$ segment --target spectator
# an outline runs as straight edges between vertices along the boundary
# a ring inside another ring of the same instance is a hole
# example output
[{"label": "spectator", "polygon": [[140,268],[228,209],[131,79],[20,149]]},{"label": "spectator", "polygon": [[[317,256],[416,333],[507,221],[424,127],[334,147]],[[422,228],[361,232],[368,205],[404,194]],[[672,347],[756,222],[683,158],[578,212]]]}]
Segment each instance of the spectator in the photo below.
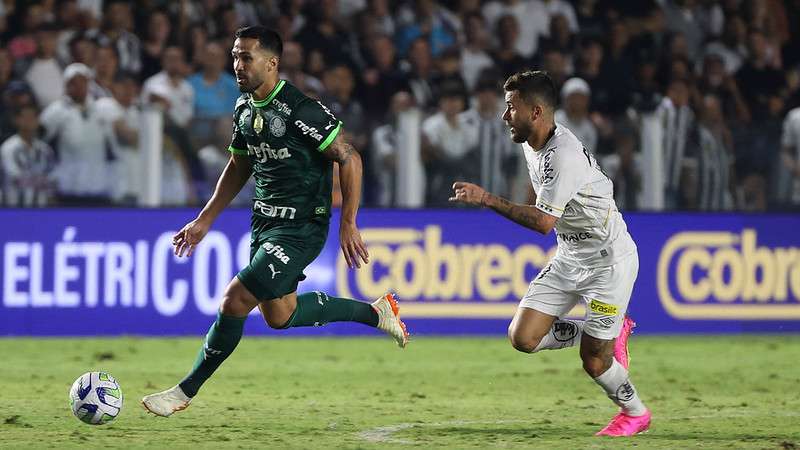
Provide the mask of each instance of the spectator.
[{"label": "spectator", "polygon": [[377,127],[373,132],[371,140],[372,170],[364,173],[373,172],[376,185],[378,186],[375,202],[378,206],[389,207],[418,207],[423,206],[426,188],[425,171],[421,161],[421,154],[400,153],[405,147],[402,138],[400,126],[400,115],[410,110],[414,102],[412,97],[408,92],[402,91],[393,96],[390,105],[389,116],[384,124]]},{"label": "spectator", "polygon": [[66,96],[47,107],[41,114],[40,121],[45,130],[45,140],[52,145],[57,155],[57,162],[54,173],[58,183],[58,203],[67,206],[108,205],[112,177],[109,168],[109,161],[114,158],[113,141],[111,123],[96,108],[93,100],[88,95],[88,87],[92,77],[91,69],[80,63],[73,63],[64,70],[64,79]]},{"label": "spectator", "polygon": [[[205,195],[207,188],[205,174],[189,135],[189,122],[193,119],[194,98],[195,94],[193,88],[185,78],[187,67],[184,57],[184,51],[179,47],[170,46],[164,50],[162,64],[163,70],[145,81],[141,96],[144,104],[158,107],[165,112],[164,134],[169,140],[170,151],[179,162],[188,168],[192,186],[188,188],[186,195],[180,193],[182,188],[167,189],[170,201],[179,203],[189,198],[197,198]],[[176,177],[176,183],[183,187],[182,183]],[[166,188],[166,184],[161,187]]]},{"label": "spectator", "polygon": [[426,37],[430,43],[431,52],[434,57],[438,56],[444,51],[456,45],[460,26],[456,18],[450,14],[433,0],[414,0],[413,12],[405,14],[405,25],[399,29],[397,39],[397,47],[400,54],[405,55],[408,51],[411,43],[419,37]]},{"label": "spectator", "polygon": [[95,75],[93,83],[90,84],[90,95],[97,99],[112,96],[112,86],[117,75],[119,63],[116,47],[108,46],[99,46],[97,49],[97,60],[95,66]]},{"label": "spectator", "polygon": [[[572,5],[567,0],[542,0],[545,9],[549,15],[549,19],[552,23],[553,19],[558,16],[562,17],[566,22],[569,32],[576,35],[580,30],[579,25],[575,11]],[[552,27],[549,28],[552,32]]]},{"label": "spectator", "polygon": [[37,137],[39,126],[36,108],[30,104],[15,111],[14,121],[17,133],[5,140],[0,147],[0,160],[2,164],[0,171],[3,175],[3,184],[0,188],[6,206],[13,207],[44,207],[50,204],[54,192],[55,182],[51,175],[55,160],[55,156],[50,146]]},{"label": "spectator", "polygon": [[786,198],[793,209],[800,208],[800,107],[792,109],[787,115],[783,123],[782,140],[781,138],[782,149],[781,160],[788,173],[787,192]]},{"label": "spectator", "polygon": [[147,34],[142,46],[140,79],[146,79],[161,71],[161,67],[162,57],[169,42],[171,27],[169,19],[165,11],[155,10],[148,16]]},{"label": "spectator", "polygon": [[12,80],[6,86],[2,94],[2,108],[0,108],[0,140],[3,140],[15,132],[16,128],[14,124],[14,112],[26,106],[35,106],[35,101],[32,92],[25,82],[20,80]]},{"label": "spectator", "polygon": [[111,122],[114,133],[116,153],[117,157],[114,166],[115,182],[112,187],[111,196],[116,204],[133,205],[137,203],[139,196],[143,189],[141,185],[144,167],[141,160],[139,148],[139,130],[141,126],[141,111],[136,103],[139,87],[136,77],[130,73],[122,72],[115,77],[110,86],[112,95],[101,98],[96,102],[96,108],[99,114]]},{"label": "spectator", "polygon": [[363,73],[364,95],[364,106],[368,116],[379,120],[383,118],[386,112],[386,108],[392,96],[400,90],[406,89],[406,82],[404,77],[397,67],[395,46],[387,36],[379,36],[372,42],[371,51],[372,66]]},{"label": "spectator", "polygon": [[704,211],[712,211],[731,210],[734,206],[734,156],[731,148],[732,140],[730,131],[725,123],[719,98],[708,94],[703,100],[696,131],[695,142],[692,143],[695,150],[696,177],[693,183],[696,187],[696,198],[692,201],[697,208]]},{"label": "spectator", "polygon": [[453,48],[446,51],[436,60],[436,71],[432,81],[434,88],[434,96],[439,97],[438,91],[441,90],[443,85],[447,83],[460,86],[459,88],[464,95],[464,104],[466,104],[468,91],[466,87],[466,83],[461,75],[461,54],[457,49]]},{"label": "spectator", "polygon": [[542,60],[542,66],[544,70],[548,72],[554,83],[557,89],[561,89],[564,83],[570,76],[572,72],[565,54],[556,48],[543,49]]},{"label": "spectator", "polygon": [[785,85],[785,79],[783,73],[769,65],[765,38],[762,32],[754,28],[749,32],[748,39],[749,54],[746,61],[736,74],[736,80],[743,93],[744,98],[754,119],[762,118],[768,116],[769,103],[772,97],[779,96]]},{"label": "spectator", "polygon": [[519,26],[520,35],[516,42],[516,51],[525,58],[532,58],[537,52],[540,36],[546,36],[549,31],[549,14],[541,0],[495,0],[487,3],[482,10],[484,16],[490,27],[494,27],[502,16],[509,15],[513,16]]},{"label": "spectator", "polygon": [[571,131],[583,144],[585,149],[593,153],[597,150],[598,135],[597,130],[592,122],[589,118],[589,109],[588,109],[591,92],[589,85],[582,78],[571,78],[565,82],[561,90],[562,107],[555,112],[555,121],[563,125]]},{"label": "spectator", "polygon": [[80,23],[81,15],[77,5],[77,0],[66,0],[59,2],[56,17],[56,23],[60,30],[57,47],[57,57],[63,66],[73,61],[71,55],[70,42],[75,36],[80,33],[81,24]]},{"label": "spectator", "polygon": [[559,50],[566,54],[569,60],[570,67],[573,67],[573,63],[572,56],[575,52],[576,42],[575,36],[569,27],[569,23],[565,16],[560,14],[556,14],[550,17],[550,27],[548,37],[542,38],[540,48],[554,48]]},{"label": "spectator", "polygon": [[724,61],[722,57],[714,53],[708,53],[703,61],[702,72],[698,85],[698,91],[707,94],[715,95],[722,103],[724,117],[726,122],[731,123],[740,123],[744,124],[749,123],[751,118],[749,109],[733,76],[725,71]]},{"label": "spectator", "polygon": [[[37,50],[36,32],[43,22],[43,16],[44,10],[39,2],[28,2],[27,7],[23,8],[19,8],[19,13],[22,17],[21,23],[22,27],[21,31],[8,43],[8,49],[12,56],[16,60],[23,60],[34,56]],[[16,23],[19,18],[16,20],[12,19],[9,23]]]},{"label": "spectator", "polygon": [[355,87],[355,81],[353,73],[347,65],[340,64],[330,68],[323,79],[326,93],[322,97],[322,103],[328,106],[334,114],[338,118],[346,124],[345,131],[348,135],[348,140],[359,152],[367,146],[367,119],[363,107],[359,101],[353,97],[353,91]]},{"label": "spectator", "polygon": [[335,0],[318,0],[309,21],[298,34],[296,38],[308,55],[316,51],[323,55],[327,63],[332,64],[344,63],[352,66],[353,61],[348,43],[346,31],[337,23],[337,5]]},{"label": "spectator", "polygon": [[439,94],[439,112],[422,122],[422,157],[425,165],[427,184],[426,205],[430,207],[442,207],[447,205],[449,187],[454,180],[477,181],[478,175],[474,162],[478,156],[473,130],[468,121],[468,116],[463,113],[465,107],[463,85],[451,81],[442,85]]},{"label": "spectator", "polygon": [[[187,48],[187,60],[189,61],[192,71],[202,70],[204,66],[204,62],[206,47],[210,43],[208,31],[201,23],[196,23],[189,27],[189,42]],[[224,54],[225,60],[225,66],[232,67],[232,61],[228,56]]]},{"label": "spectator", "polygon": [[303,53],[303,48],[299,43],[292,41],[284,42],[283,53],[280,63],[281,78],[290,82],[307,95],[311,92],[322,92],[323,88],[321,81],[316,78],[309,75],[303,71],[303,64],[304,60]]},{"label": "spectator", "polygon": [[167,119],[174,125],[180,128],[186,128],[193,116],[194,98],[194,91],[191,85],[186,81],[185,76],[186,65],[183,50],[179,47],[167,47],[164,51],[161,65],[163,70],[144,81],[142,96],[145,104],[152,104],[160,106],[166,113]]},{"label": "spectator", "polygon": [[667,0],[664,7],[665,17],[667,25],[667,29],[672,32],[679,33],[685,36],[687,47],[688,57],[693,60],[700,56],[701,47],[705,39],[704,25],[702,22],[702,16],[700,8],[694,0]]},{"label": "spectator", "polygon": [[[218,119],[213,123],[214,131],[210,133],[212,140],[210,141],[198,151],[198,156],[208,177],[209,182],[216,183],[230,159],[232,155],[228,149],[230,142],[230,134],[231,126],[230,119]],[[250,177],[243,188],[231,202],[232,206],[245,207],[251,207],[252,202],[255,194],[255,177]]]},{"label": "spectator", "polygon": [[417,38],[411,45],[408,54],[407,84],[416,105],[426,111],[432,110],[435,105],[434,96],[435,88],[433,83],[434,69],[433,57],[430,52],[430,43],[424,38]]},{"label": "spectator", "polygon": [[373,29],[376,34],[381,34],[387,36],[394,36],[396,29],[396,25],[395,20],[391,13],[388,0],[368,0],[366,9],[361,14],[365,18],[358,23],[371,23],[374,27]]},{"label": "spectator", "polygon": [[639,210],[638,196],[642,189],[642,173],[640,156],[636,149],[636,141],[635,130],[623,130],[615,136],[614,148],[616,153],[601,157],[601,164],[604,171],[613,182],[615,202],[620,210]]},{"label": "spectator", "polygon": [[498,44],[492,54],[493,59],[495,63],[499,68],[502,76],[505,79],[514,73],[523,70],[528,64],[528,60],[519,53],[517,49],[517,43],[520,35],[519,24],[515,16],[510,14],[501,16],[497,21],[495,28],[495,33],[498,37]]},{"label": "spectator", "polygon": [[105,0],[103,7],[104,11],[102,33],[98,40],[101,46],[111,46],[115,51],[117,56],[119,69],[131,73],[137,74],[142,70],[141,51],[141,40],[130,31],[133,27],[133,17],[130,0]]},{"label": "spectator", "polygon": [[24,79],[32,89],[38,105],[43,109],[63,96],[63,87],[62,70],[56,58],[57,30],[53,25],[44,25],[36,31],[37,53],[25,74]]},{"label": "spectator", "polygon": [[464,28],[466,40],[461,52],[461,74],[469,91],[474,89],[478,81],[478,77],[482,70],[490,67],[494,64],[487,51],[489,42],[489,37],[486,31],[486,25],[482,16],[478,13],[472,13],[464,17]]},{"label": "spectator", "polygon": [[502,118],[504,106],[504,102],[500,95],[502,89],[498,82],[500,78],[493,70],[489,69],[482,73],[475,90],[472,100],[472,108],[463,114],[464,123],[472,133],[468,141],[477,144],[479,167],[479,184],[490,192],[505,198],[511,198],[516,165],[522,152],[522,148],[508,137],[508,129]]},{"label": "spectator", "polygon": [[222,118],[228,118],[233,110],[236,100],[240,94],[235,78],[223,70],[228,62],[225,51],[219,43],[209,42],[206,46],[202,60],[202,71],[191,76],[188,81],[194,92],[194,120],[191,125],[191,134],[196,142],[206,142],[211,139],[215,128],[214,123]]},{"label": "spectator", "polygon": [[665,96],[658,108],[656,113],[662,125],[663,140],[661,145],[663,158],[661,166],[664,174],[664,194],[666,209],[684,208],[687,204],[687,199],[695,196],[686,190],[689,186],[685,181],[689,170],[691,169],[690,164],[686,157],[686,147],[689,134],[695,123],[694,113],[689,106],[689,92],[687,84],[684,80],[677,79],[672,81],[669,85]]},{"label": "spectator", "polygon": [[95,40],[88,36],[88,34],[82,32],[75,35],[69,43],[70,53],[70,62],[75,62],[83,64],[89,68],[93,68],[97,60],[97,44]]},{"label": "spectator", "polygon": [[739,16],[731,16],[726,20],[722,37],[707,44],[705,50],[705,54],[717,54],[723,59],[725,66],[726,72],[731,75],[736,73],[743,63],[745,55],[747,54],[747,26],[744,20]]}]

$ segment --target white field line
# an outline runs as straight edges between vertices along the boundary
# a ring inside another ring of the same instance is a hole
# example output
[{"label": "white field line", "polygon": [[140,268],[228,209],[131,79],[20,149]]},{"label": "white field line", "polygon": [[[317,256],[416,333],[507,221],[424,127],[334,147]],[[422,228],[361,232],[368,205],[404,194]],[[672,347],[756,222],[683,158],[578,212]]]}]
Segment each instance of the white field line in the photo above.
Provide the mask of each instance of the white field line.
[{"label": "white field line", "polygon": [[[493,425],[523,423],[528,423],[533,420],[513,420],[479,421],[454,420],[448,421],[428,423],[421,422],[411,423],[402,423],[378,427],[362,431],[356,434],[360,439],[374,443],[415,444],[420,442],[394,437],[395,433],[414,427],[428,428],[469,425]],[[666,421],[676,421],[706,419],[749,418],[753,417],[752,412],[742,411],[737,413],[715,414],[711,413],[707,414],[688,416],[665,416],[653,415],[653,422]],[[773,412],[768,415],[772,417],[800,417],[800,412],[787,412]]]}]

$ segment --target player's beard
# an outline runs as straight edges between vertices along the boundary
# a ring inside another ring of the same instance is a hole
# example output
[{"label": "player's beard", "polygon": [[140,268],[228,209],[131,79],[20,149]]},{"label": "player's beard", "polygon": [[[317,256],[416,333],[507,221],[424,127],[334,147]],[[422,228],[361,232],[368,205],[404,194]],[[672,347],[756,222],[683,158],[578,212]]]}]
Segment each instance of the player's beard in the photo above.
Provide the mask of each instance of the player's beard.
[{"label": "player's beard", "polygon": [[263,84],[263,78],[255,76],[246,78],[245,83],[238,86],[241,93],[252,93],[259,87]]},{"label": "player's beard", "polygon": [[531,125],[523,123],[518,125],[513,123],[511,126],[514,127],[510,129],[511,137],[514,142],[519,144],[527,141],[531,133]]}]

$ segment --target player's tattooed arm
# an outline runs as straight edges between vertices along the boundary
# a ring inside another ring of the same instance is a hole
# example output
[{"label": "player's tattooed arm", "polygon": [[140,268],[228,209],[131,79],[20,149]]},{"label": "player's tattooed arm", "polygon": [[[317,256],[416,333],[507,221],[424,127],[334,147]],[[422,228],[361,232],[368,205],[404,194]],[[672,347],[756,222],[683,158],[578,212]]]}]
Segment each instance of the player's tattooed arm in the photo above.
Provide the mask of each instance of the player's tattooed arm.
[{"label": "player's tattooed arm", "polygon": [[359,159],[360,164],[360,156],[352,145],[345,140],[340,133],[334,140],[328,148],[323,154],[328,158],[333,160],[339,163],[340,167],[344,166],[350,162],[354,157]]},{"label": "player's tattooed arm", "polygon": [[323,153],[326,157],[335,161],[339,164],[339,178],[342,195],[342,202],[340,224],[340,242],[345,259],[350,267],[361,268],[361,262],[366,264],[369,260],[369,256],[356,225],[356,216],[361,196],[362,172],[362,163],[360,155],[348,141],[340,133]]},{"label": "player's tattooed arm", "polygon": [[553,229],[558,218],[543,212],[534,206],[515,203],[495,195],[472,183],[458,182],[453,184],[454,196],[449,199],[452,201],[491,208],[498,213],[520,225],[546,235]]}]

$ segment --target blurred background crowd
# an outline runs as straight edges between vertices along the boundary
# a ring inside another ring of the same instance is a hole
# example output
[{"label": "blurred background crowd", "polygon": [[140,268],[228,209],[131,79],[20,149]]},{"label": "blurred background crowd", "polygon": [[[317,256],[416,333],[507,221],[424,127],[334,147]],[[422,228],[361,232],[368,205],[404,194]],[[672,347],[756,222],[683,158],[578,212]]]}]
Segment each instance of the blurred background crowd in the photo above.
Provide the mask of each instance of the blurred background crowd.
[{"label": "blurred background crowd", "polygon": [[[642,136],[643,117],[655,118],[659,131],[661,179],[665,209],[700,210],[797,210],[800,205],[800,0],[404,0],[186,0],[176,1],[78,0],[0,1],[0,201],[4,206],[137,205],[143,179],[139,140],[143,110],[156,108],[164,114],[161,203],[165,205],[199,205],[207,199],[228,157],[232,108],[239,94],[232,72],[230,53],[234,31],[242,25],[263,24],[277,29],[285,41],[281,76],[330,107],[345,124],[346,133],[365,161],[364,205],[378,207],[409,206],[445,207],[453,179],[472,180],[503,196],[524,202],[530,189],[522,150],[511,142],[503,122],[502,82],[513,72],[528,68],[548,70],[558,86],[561,104],[555,119],[572,130],[596,156],[614,184],[618,203],[623,210],[654,209],[640,196],[647,177],[641,166],[649,148]],[[420,203],[404,202],[394,180],[404,159],[400,118],[409,110],[420,111],[419,150],[416,179],[424,180]],[[247,189],[235,202],[245,207],[249,201]]]}]

